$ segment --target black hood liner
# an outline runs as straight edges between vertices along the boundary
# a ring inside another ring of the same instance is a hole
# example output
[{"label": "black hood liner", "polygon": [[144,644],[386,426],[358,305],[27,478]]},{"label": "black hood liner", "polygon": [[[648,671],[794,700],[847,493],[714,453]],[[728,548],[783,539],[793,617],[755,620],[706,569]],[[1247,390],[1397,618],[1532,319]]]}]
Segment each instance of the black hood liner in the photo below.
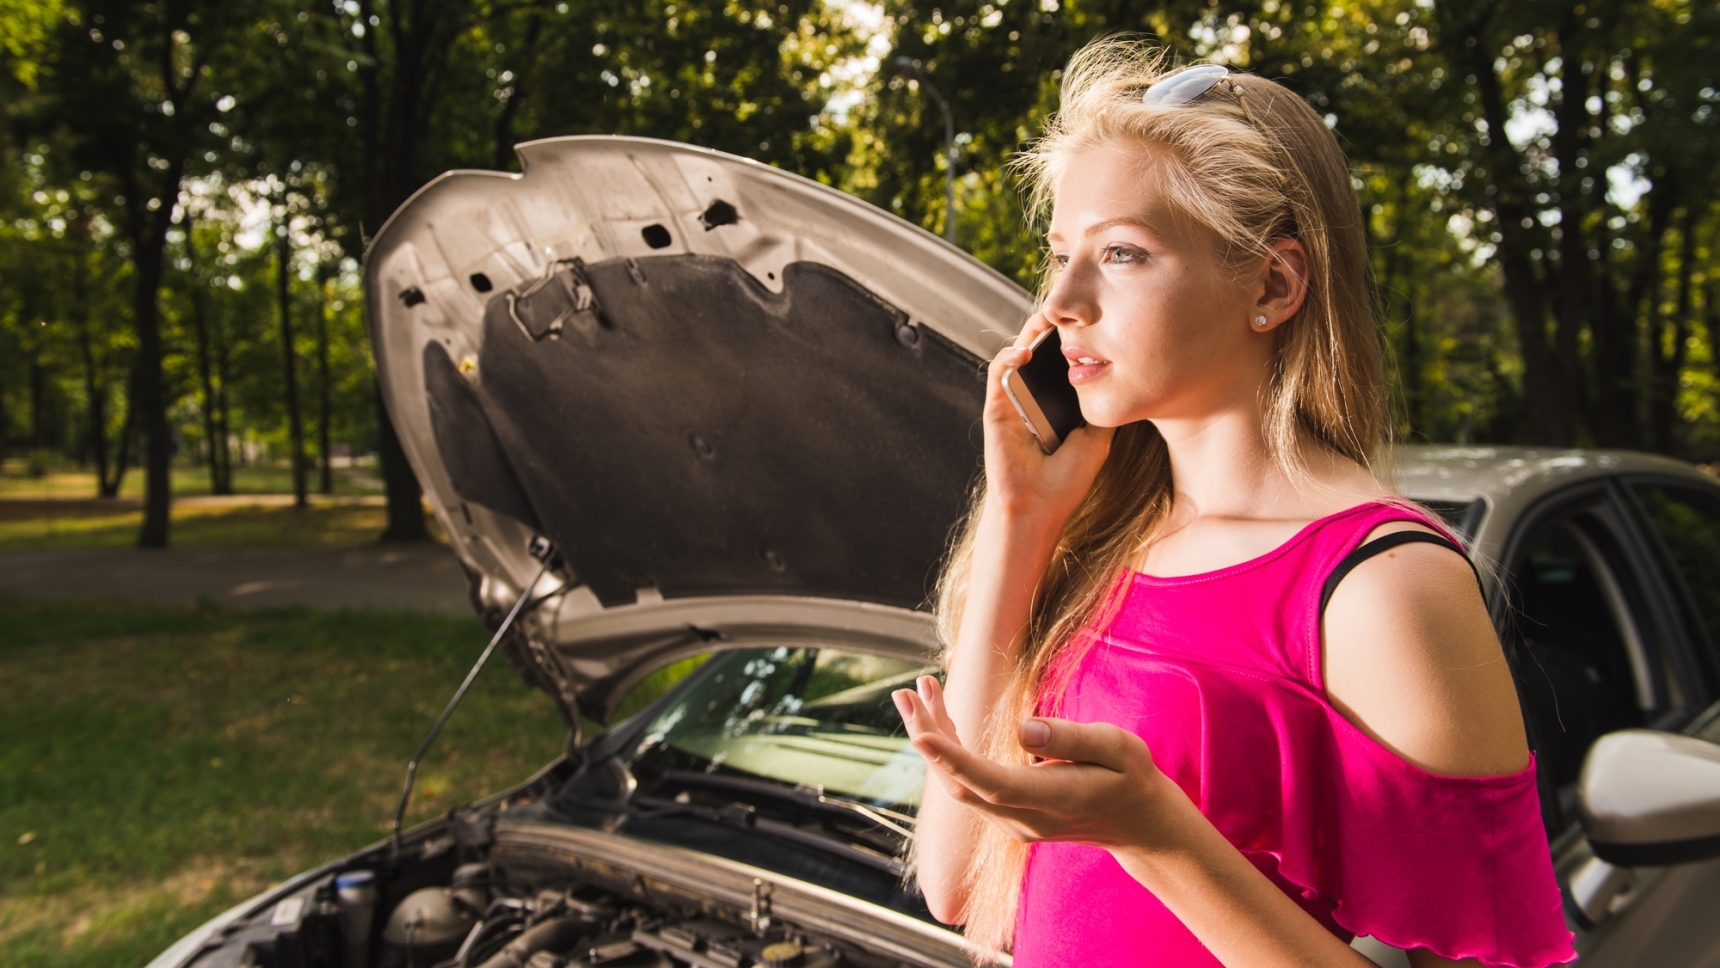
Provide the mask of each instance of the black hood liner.
[{"label": "black hood liner", "polygon": [[[521,521],[554,540],[571,570],[608,606],[632,603],[639,588],[656,587],[665,597],[788,593],[920,607],[981,460],[982,363],[832,268],[802,261],[784,268],[782,294],[770,293],[734,260],[694,254],[564,265],[553,282],[519,298],[504,292],[488,302],[475,384],[462,375],[439,344],[425,346],[425,377],[436,443],[458,496]],[[567,311],[551,326],[545,298]]]}]

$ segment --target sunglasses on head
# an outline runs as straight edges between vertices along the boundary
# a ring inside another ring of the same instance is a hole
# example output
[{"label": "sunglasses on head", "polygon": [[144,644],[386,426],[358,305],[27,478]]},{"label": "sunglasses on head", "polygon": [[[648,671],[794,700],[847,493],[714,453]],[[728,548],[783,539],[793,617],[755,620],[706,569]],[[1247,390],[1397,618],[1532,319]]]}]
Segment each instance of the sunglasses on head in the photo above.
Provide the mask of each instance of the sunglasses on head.
[{"label": "sunglasses on head", "polygon": [[1189,67],[1167,75],[1150,86],[1141,94],[1141,104],[1177,107],[1189,104],[1222,83],[1236,98],[1249,124],[1256,124],[1248,107],[1241,85],[1233,81],[1226,82],[1231,70],[1223,66],[1207,64]]}]

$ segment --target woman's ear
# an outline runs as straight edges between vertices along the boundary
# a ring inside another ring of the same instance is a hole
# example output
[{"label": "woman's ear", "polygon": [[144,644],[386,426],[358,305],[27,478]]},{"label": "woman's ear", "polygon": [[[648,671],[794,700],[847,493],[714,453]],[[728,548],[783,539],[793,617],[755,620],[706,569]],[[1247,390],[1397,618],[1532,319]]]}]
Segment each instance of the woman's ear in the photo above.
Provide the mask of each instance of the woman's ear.
[{"label": "woman's ear", "polygon": [[[1272,244],[1266,257],[1255,309],[1256,328],[1261,331],[1271,330],[1295,315],[1305,301],[1309,287],[1307,254],[1299,241],[1294,239],[1284,239]],[[1257,325],[1262,316],[1267,321],[1264,326]]]}]

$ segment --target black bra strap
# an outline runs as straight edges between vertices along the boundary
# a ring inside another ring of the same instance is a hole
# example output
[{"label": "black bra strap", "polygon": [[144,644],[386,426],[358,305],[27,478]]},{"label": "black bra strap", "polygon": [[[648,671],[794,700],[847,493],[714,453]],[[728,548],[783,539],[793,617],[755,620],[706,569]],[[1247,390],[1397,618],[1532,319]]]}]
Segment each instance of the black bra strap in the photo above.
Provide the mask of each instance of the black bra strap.
[{"label": "black bra strap", "polygon": [[1384,535],[1357,548],[1340,561],[1325,581],[1321,596],[1318,614],[1322,617],[1329,601],[1341,581],[1356,567],[1366,560],[1391,549],[1409,543],[1429,543],[1445,547],[1462,556],[1475,572],[1479,584],[1481,579],[1478,571],[1463,549],[1442,535],[1420,530],[1405,530]]}]

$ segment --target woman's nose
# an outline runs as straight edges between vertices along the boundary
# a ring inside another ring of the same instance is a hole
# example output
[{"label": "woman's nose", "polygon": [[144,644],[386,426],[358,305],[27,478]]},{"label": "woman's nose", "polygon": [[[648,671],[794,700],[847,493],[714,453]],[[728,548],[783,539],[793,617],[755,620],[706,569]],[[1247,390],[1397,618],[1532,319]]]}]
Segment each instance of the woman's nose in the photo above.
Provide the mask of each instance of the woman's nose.
[{"label": "woman's nose", "polygon": [[1070,326],[1088,325],[1097,320],[1097,305],[1094,296],[1091,274],[1077,263],[1073,263],[1058,272],[1044,302],[1042,310],[1047,319],[1055,325]]}]

